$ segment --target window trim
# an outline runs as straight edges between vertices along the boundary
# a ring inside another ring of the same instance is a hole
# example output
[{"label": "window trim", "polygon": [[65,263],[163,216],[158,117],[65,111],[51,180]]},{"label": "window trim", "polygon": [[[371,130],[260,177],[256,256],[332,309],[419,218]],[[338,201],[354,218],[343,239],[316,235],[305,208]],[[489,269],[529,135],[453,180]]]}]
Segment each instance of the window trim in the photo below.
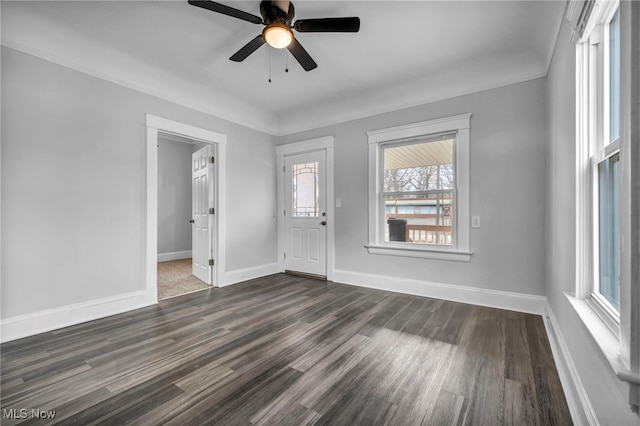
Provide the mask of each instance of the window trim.
[{"label": "window trim", "polygon": [[[600,276],[598,259],[600,255],[600,239],[595,237],[600,231],[600,177],[599,166],[615,155],[621,155],[621,138],[619,134],[617,139],[611,141],[611,91],[611,77],[610,26],[614,17],[620,10],[619,1],[610,1],[594,16],[597,19],[592,32],[597,32],[598,45],[596,58],[590,59],[596,61],[596,93],[589,93],[588,103],[596,105],[596,117],[589,117],[596,120],[596,128],[594,133],[590,134],[590,177],[592,201],[591,205],[592,241],[592,260],[591,280],[589,284],[590,297],[588,304],[615,335],[620,336],[620,312],[615,309],[600,291]],[[590,33],[588,38],[585,42],[589,45]],[[588,79],[594,78],[588,75]],[[621,298],[622,293],[618,291]]]},{"label": "window trim", "polygon": [[[369,222],[368,242],[365,246],[370,254],[376,254],[460,261],[469,261],[472,254],[469,249],[470,212],[469,197],[469,155],[470,113],[458,115],[367,132],[369,153],[368,151]],[[393,142],[431,136],[438,133],[454,133],[458,134],[454,147],[454,153],[456,160],[455,174],[456,178],[454,221],[452,236],[455,240],[453,246],[438,246],[434,245],[420,246],[410,246],[400,243],[385,242],[381,230],[381,220],[384,215],[379,200],[382,193],[380,185],[381,161],[381,151],[383,146]]]},{"label": "window trim", "polygon": [[[628,156],[632,137],[627,128],[632,121],[630,98],[625,96],[632,82],[629,60],[633,57],[629,25],[638,25],[629,18],[632,9],[631,2],[614,1],[608,2],[596,2],[576,48],[576,239],[576,271],[575,295],[564,294],[606,358],[619,380],[629,382],[629,404],[634,412],[638,413],[640,377],[637,366],[637,356],[633,353],[640,339],[640,330],[631,327],[630,321],[639,305],[631,296],[638,293],[638,284],[623,269],[633,263],[629,252],[621,253],[620,302],[620,318],[617,322],[591,291],[594,287],[593,247],[597,244],[593,241],[594,180],[593,165],[619,152],[622,161]],[[620,83],[621,87],[620,106],[620,134],[618,139],[603,146],[597,144],[610,136],[604,122],[608,119],[608,88],[600,87],[602,83],[594,84],[590,74],[604,71],[601,57],[608,48],[608,38],[603,36],[600,26],[609,24],[616,10],[620,10],[621,22]],[[635,197],[628,184],[621,182],[622,197]],[[594,107],[593,95],[602,96],[606,89],[607,97]],[[633,227],[625,213],[621,213],[621,224]],[[593,43],[607,43],[603,49],[597,49]],[[621,163],[621,173],[630,173],[628,169],[624,172],[625,163]],[[594,33],[601,40],[589,40]],[[621,212],[625,205],[621,201]]]},{"label": "window trim", "polygon": [[596,290],[597,284],[599,246],[597,237],[599,228],[598,218],[598,165],[620,151],[620,138],[614,141],[609,141],[609,63],[607,58],[609,47],[609,35],[606,29],[620,6],[615,0],[602,6],[596,5],[589,19],[588,30],[584,33],[576,47],[576,115],[577,135],[576,158],[577,162],[576,179],[576,220],[576,242],[578,252],[576,266],[576,297],[585,300],[607,327],[618,337],[620,319],[604,302]]}]

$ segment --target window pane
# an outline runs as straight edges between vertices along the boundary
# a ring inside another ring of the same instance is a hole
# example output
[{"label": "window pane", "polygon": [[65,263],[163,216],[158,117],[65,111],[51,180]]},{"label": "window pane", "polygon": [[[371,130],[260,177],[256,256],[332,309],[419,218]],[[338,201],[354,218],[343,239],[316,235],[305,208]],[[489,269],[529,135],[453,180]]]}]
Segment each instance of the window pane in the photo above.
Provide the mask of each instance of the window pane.
[{"label": "window pane", "polygon": [[392,192],[423,191],[442,189],[451,189],[455,187],[454,178],[453,155],[453,140],[449,134],[447,139],[387,147],[383,148],[384,169],[383,192]]},{"label": "window pane", "polygon": [[293,175],[293,212],[292,217],[318,217],[318,186],[319,182],[318,169],[318,162],[311,162],[313,163],[294,164],[292,169]]},{"label": "window pane", "polygon": [[599,286],[597,290],[610,304],[618,313],[620,304],[619,291],[620,252],[619,207],[619,153],[598,164],[599,190]]},{"label": "window pane", "polygon": [[404,242],[424,244],[452,245],[453,201],[453,192],[443,192],[443,193],[395,196],[384,195],[385,211],[385,242]]},{"label": "window pane", "polygon": [[618,9],[609,25],[609,57],[610,79],[609,83],[610,95],[610,109],[609,113],[610,129],[610,142],[614,141],[618,139],[620,135],[620,16]]}]

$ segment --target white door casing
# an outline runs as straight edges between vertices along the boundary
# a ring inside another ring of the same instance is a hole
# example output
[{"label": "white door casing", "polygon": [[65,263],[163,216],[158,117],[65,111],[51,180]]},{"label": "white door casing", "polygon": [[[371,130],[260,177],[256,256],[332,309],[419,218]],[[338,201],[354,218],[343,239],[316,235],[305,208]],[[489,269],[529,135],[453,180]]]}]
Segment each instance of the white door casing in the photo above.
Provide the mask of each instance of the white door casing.
[{"label": "white door casing", "polygon": [[213,163],[209,160],[213,158],[212,145],[207,145],[192,154],[192,274],[199,279],[210,285],[212,284],[213,270],[214,266],[209,263],[212,258],[213,236],[213,191]]},{"label": "white door casing", "polygon": [[329,218],[327,214],[327,195],[326,150],[321,150],[313,152],[284,156],[284,236],[285,248],[284,269],[297,272],[322,276],[327,276],[327,222]]},{"label": "white door casing", "polygon": [[212,271],[212,285],[224,285],[225,281],[226,213],[226,153],[227,135],[169,119],[146,113],[147,136],[146,141],[146,237],[145,256],[145,288],[144,292],[153,303],[157,303],[157,267],[158,193],[158,134],[165,133],[177,135],[213,145],[216,159],[214,171],[215,181],[213,190],[215,196],[213,200],[215,211],[213,232],[215,236],[213,247],[215,266]]}]

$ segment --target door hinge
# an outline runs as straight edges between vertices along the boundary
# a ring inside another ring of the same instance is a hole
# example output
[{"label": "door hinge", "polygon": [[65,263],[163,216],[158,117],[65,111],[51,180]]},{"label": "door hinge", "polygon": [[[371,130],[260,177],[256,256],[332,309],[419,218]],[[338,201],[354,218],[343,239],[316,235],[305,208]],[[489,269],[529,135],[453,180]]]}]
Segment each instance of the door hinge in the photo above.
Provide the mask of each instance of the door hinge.
[{"label": "door hinge", "polygon": [[209,214],[215,214],[215,209],[213,208],[209,208]]},{"label": "door hinge", "polygon": [[284,210],[284,215],[286,218],[286,210]]},{"label": "door hinge", "polygon": [[283,166],[283,174],[285,171],[285,166]]},{"label": "door hinge", "polygon": [[215,156],[214,158],[213,156],[209,158],[209,162],[211,163],[215,163]]},{"label": "door hinge", "polygon": [[209,266],[214,266],[214,261],[215,260],[211,259],[209,261]]},{"label": "door hinge", "polygon": [[284,254],[284,258],[286,261],[286,251]]}]

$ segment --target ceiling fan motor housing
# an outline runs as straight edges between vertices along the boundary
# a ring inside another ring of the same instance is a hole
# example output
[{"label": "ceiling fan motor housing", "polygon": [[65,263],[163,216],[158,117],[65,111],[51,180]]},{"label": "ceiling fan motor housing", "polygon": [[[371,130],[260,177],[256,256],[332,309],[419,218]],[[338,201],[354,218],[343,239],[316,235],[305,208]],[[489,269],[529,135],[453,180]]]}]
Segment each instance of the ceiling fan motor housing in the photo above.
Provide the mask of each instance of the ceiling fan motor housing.
[{"label": "ceiling fan motor housing", "polygon": [[289,2],[289,7],[286,13],[277,6],[275,2],[268,0],[263,0],[260,4],[260,11],[265,25],[269,25],[275,23],[283,24],[291,28],[291,24],[295,15],[295,9],[292,2]]}]

